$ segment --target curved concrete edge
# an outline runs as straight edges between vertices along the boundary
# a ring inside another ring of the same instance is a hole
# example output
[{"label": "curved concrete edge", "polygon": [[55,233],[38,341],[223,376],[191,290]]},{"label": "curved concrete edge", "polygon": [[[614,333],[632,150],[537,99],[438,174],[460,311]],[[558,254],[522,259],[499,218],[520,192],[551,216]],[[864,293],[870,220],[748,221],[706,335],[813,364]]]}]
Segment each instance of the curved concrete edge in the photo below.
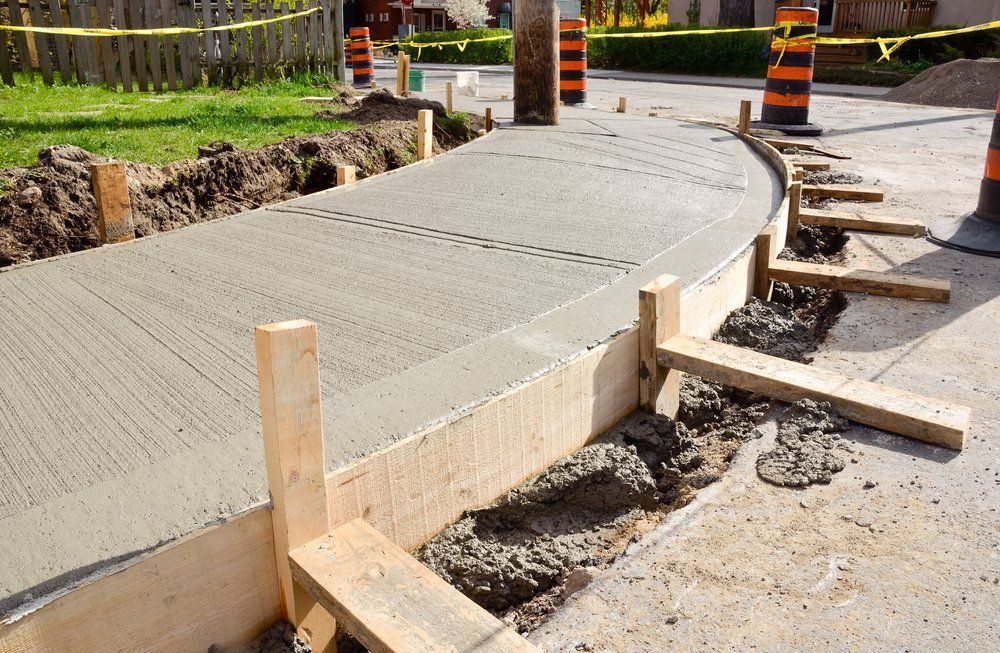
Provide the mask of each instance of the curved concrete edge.
[{"label": "curved concrete edge", "polygon": [[[581,446],[638,406],[637,328],[627,325],[604,342],[575,350],[550,365],[545,372],[497,397],[486,397],[476,405],[456,410],[451,420],[430,428],[326,475],[331,509],[331,526],[358,515],[383,529],[396,543],[410,548],[434,535],[467,509],[482,505]],[[0,649],[18,651],[43,650],[72,632],[74,644],[82,650],[191,650],[244,643],[281,616],[269,512],[256,505],[221,522],[126,560],[8,613],[0,624]],[[752,293],[755,251],[752,240],[742,244],[728,261],[686,282],[682,300],[682,329],[689,333],[710,334],[730,311],[743,304]],[[508,465],[512,442],[502,441],[485,451],[454,441],[455,431],[471,430],[487,440],[497,440],[496,427],[480,429],[487,422],[501,420],[505,426],[516,427],[518,417],[522,471],[486,469],[483,464]],[[783,242],[787,223],[790,168],[775,149],[751,137],[741,136],[781,180],[781,197],[763,225],[775,223]],[[631,303],[635,304],[637,288],[657,274],[675,269],[666,253],[650,261],[641,279],[630,273]],[[574,303],[575,310],[604,298],[610,306],[629,295],[616,287],[614,299],[596,297],[603,289]],[[559,447],[550,445],[550,427],[560,431]],[[439,484],[411,485],[435,473]],[[535,348],[547,352],[554,344],[550,339]],[[566,396],[566,389],[579,391],[581,397]],[[545,413],[560,407],[564,416]],[[167,623],[184,624],[185,628],[167,628]],[[576,386],[566,382],[574,374]]]}]

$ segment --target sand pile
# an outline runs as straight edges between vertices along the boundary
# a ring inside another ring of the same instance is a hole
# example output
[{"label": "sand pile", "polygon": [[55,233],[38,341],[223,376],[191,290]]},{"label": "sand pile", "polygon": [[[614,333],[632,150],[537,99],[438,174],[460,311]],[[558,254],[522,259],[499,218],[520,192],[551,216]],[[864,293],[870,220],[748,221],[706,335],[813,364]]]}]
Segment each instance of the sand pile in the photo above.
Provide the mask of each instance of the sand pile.
[{"label": "sand pile", "polygon": [[1000,59],[985,58],[976,60],[962,59],[930,68],[906,83],[889,91],[882,98],[889,101],[937,106],[988,109],[994,109],[997,102],[997,94],[1000,87]]}]

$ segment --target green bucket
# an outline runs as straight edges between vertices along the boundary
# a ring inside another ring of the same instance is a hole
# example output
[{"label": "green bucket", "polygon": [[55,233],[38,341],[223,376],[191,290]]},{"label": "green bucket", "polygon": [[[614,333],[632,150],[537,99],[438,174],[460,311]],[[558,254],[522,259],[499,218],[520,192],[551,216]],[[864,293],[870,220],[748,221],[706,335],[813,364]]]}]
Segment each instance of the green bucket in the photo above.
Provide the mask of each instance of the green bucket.
[{"label": "green bucket", "polygon": [[415,92],[424,92],[424,71],[420,70],[409,70],[409,90]]}]

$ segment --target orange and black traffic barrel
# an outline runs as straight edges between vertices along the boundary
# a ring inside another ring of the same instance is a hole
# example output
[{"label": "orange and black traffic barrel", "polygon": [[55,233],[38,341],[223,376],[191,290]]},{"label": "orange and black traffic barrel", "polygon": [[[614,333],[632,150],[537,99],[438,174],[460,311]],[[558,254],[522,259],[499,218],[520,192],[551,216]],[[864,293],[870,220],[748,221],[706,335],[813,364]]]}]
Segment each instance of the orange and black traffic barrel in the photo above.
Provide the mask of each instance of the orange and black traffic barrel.
[{"label": "orange and black traffic barrel", "polygon": [[351,43],[351,57],[353,72],[353,83],[355,87],[368,87],[374,79],[374,65],[372,44],[370,38],[369,27],[352,27],[349,32]]},{"label": "orange and black traffic barrel", "polygon": [[972,213],[959,217],[945,217],[931,221],[928,227],[928,238],[932,241],[944,246],[970,253],[996,257],[1000,257],[1000,97],[998,97],[997,108],[993,118],[992,130],[986,156],[985,169],[980,186],[980,191],[976,210]]},{"label": "orange and black traffic barrel", "polygon": [[754,126],[779,130],[785,133],[803,135],[818,135],[823,131],[817,126],[809,123],[809,106],[813,74],[818,17],[818,10],[813,8],[781,7],[776,10],[775,26],[770,51],[761,118]]},{"label": "orange and black traffic barrel", "polygon": [[352,68],[353,73],[353,68],[351,48],[352,46],[349,40],[344,46],[345,56],[345,66]]},{"label": "orange and black traffic barrel", "polygon": [[586,104],[586,95],[587,56],[586,35],[586,20],[581,18],[560,19],[560,82],[560,100],[567,105]]}]

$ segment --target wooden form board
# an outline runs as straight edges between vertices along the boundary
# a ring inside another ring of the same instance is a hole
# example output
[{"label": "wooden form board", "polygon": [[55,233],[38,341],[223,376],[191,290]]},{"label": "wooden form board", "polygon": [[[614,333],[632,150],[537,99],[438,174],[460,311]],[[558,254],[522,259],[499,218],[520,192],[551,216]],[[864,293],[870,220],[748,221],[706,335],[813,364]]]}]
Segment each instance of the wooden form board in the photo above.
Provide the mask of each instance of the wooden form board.
[{"label": "wooden form board", "polygon": [[479,652],[483,653],[534,652],[538,649],[419,562],[361,519],[355,519],[291,552],[289,558],[295,579],[301,584],[372,653],[415,653],[427,651]]},{"label": "wooden form board", "polygon": [[828,171],[831,167],[831,163],[813,160],[800,160],[792,159],[791,162],[792,166],[799,169],[809,171]]},{"label": "wooden form board", "polygon": [[884,200],[884,192],[877,188],[845,184],[828,184],[824,185],[804,185],[802,192],[805,197],[824,199],[842,199],[846,200],[880,202]]},{"label": "wooden form board", "polygon": [[812,225],[862,231],[908,235],[925,235],[926,227],[921,221],[913,219],[874,215],[851,212],[815,209],[801,209],[799,215],[800,222]]},{"label": "wooden form board", "polygon": [[433,123],[433,111],[429,109],[422,109],[418,111],[417,120],[417,148],[416,157],[417,161],[431,158],[433,155],[433,135],[432,131]]},{"label": "wooden form board", "polygon": [[817,401],[828,401],[846,417],[858,422],[934,444],[956,449],[962,449],[971,414],[967,407],[853,378],[834,372],[693,336],[675,336],[658,346],[659,361],[661,365],[697,375],[709,380],[763,394],[789,402],[805,398]]},{"label": "wooden form board", "polygon": [[948,302],[950,298],[950,281],[910,275],[879,272],[786,260],[775,260],[770,265],[769,272],[771,279],[797,285],[811,286],[851,292],[859,292],[876,295],[941,302]]}]

